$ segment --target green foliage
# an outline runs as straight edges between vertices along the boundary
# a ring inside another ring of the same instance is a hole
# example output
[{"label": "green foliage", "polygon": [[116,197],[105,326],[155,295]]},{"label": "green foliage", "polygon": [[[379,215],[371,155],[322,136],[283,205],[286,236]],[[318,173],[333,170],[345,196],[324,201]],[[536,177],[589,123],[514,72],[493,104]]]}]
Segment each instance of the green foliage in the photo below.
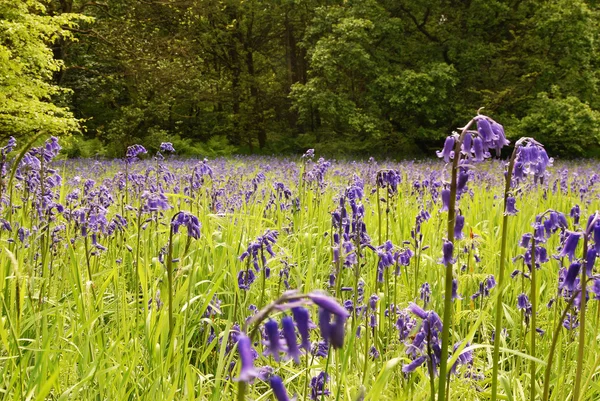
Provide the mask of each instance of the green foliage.
[{"label": "green foliage", "polygon": [[531,136],[543,144],[548,150],[549,154],[561,156],[590,156],[589,151],[600,146],[600,112],[594,110],[574,96],[561,97],[557,94],[540,93],[534,102],[527,116],[521,120],[519,131],[522,136]]},{"label": "green foliage", "polygon": [[[128,145],[139,142],[153,148],[160,137],[178,136],[195,148],[217,136],[244,153],[302,152],[306,147],[345,154],[375,153],[401,157],[415,152],[427,155],[440,146],[444,137],[482,106],[495,119],[506,122],[507,133],[513,136],[531,122],[527,114],[538,112],[544,93],[561,93],[551,99],[577,99],[594,112],[600,110],[600,65],[599,61],[600,13],[599,3],[582,0],[521,1],[485,0],[458,2],[399,0],[360,0],[343,2],[301,0],[264,3],[235,0],[224,2],[207,0],[90,2],[79,0],[48,0],[46,9],[4,1],[5,24],[43,21],[54,29],[44,31],[31,58],[13,58],[5,46],[21,48],[11,41],[0,41],[0,69],[11,83],[0,91],[9,119],[3,118],[15,133],[43,127],[54,132],[76,128],[74,116],[84,123],[86,138],[99,138],[107,147],[107,155],[122,155]],[[553,122],[553,134],[581,142],[565,117]],[[23,44],[39,38],[34,23],[28,24]],[[556,151],[567,157],[583,154],[577,147]],[[593,142],[582,147],[596,153],[600,148]],[[92,17],[81,21],[76,29],[74,15]],[[591,119],[588,128],[595,132],[596,119]],[[36,106],[20,107],[33,100]],[[73,43],[71,32],[79,41]]]},{"label": "green foliage", "polygon": [[102,142],[97,138],[87,139],[78,135],[73,135],[67,139],[67,141],[63,143],[63,147],[62,152],[69,158],[90,158],[106,156],[106,148]]},{"label": "green foliage", "polygon": [[54,59],[50,46],[59,40],[73,39],[69,29],[75,27],[78,20],[87,19],[80,15],[64,14],[57,16],[48,16],[43,4],[35,0],[18,1],[8,0],[0,0],[0,130],[4,135],[23,136],[40,130],[53,135],[64,134],[78,130],[79,123],[68,108],[57,105],[54,101],[68,91],[52,83],[53,74],[61,70],[64,62]]}]

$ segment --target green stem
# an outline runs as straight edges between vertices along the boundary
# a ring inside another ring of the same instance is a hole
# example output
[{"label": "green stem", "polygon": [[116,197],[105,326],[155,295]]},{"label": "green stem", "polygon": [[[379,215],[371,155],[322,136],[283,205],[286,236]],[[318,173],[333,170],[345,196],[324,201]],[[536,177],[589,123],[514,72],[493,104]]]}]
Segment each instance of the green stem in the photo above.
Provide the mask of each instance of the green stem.
[{"label": "green stem", "polygon": [[[448,262],[445,266],[445,290],[442,337],[442,341],[439,379],[438,388],[438,401],[445,401],[448,394],[446,394],[447,367],[450,336],[449,337],[452,315],[452,302],[453,264]],[[452,164],[449,205],[447,223],[447,240],[454,244],[454,230],[456,214],[457,175],[463,139],[469,127],[476,119],[472,119],[464,128],[459,138],[455,142],[454,156]]]},{"label": "green stem", "polygon": [[[551,346],[548,355],[548,359],[544,376],[544,389],[542,399],[542,401],[548,401],[549,396],[550,380],[551,368],[558,341],[563,322],[566,316],[573,304],[575,299],[579,294],[581,290],[576,290],[575,292],[567,304],[558,322],[556,322],[555,330],[553,334]],[[582,285],[586,285],[585,281]]]},{"label": "green stem", "polygon": [[[500,264],[498,278],[498,289],[499,295],[496,299],[495,322],[495,330],[496,334],[494,340],[493,360],[492,363],[493,368],[492,379],[491,400],[496,401],[497,397],[498,374],[499,364],[499,351],[501,338],[502,320],[502,293],[504,289],[504,279],[506,256],[507,230],[508,226],[508,216],[506,213],[506,205],[510,190],[513,169],[517,153],[519,146],[517,145],[514,149],[507,169],[504,194],[502,230],[500,258]],[[535,258],[534,254],[532,257]]]},{"label": "green stem", "polygon": [[173,256],[173,225],[171,224],[169,231],[169,245],[167,255],[167,259],[166,264],[168,280],[168,302],[169,306],[168,310],[169,330],[169,343],[172,344],[172,335],[174,326],[173,317],[173,262],[172,264]]},{"label": "green stem", "polygon": [[[532,306],[531,325],[531,355],[536,358],[536,324],[537,302],[537,293],[536,270],[536,260],[535,262],[536,249],[535,234],[532,238],[531,255],[531,302]],[[531,379],[531,395],[530,400],[535,401],[536,395],[536,363],[533,359],[531,362],[531,369],[530,373]]]},{"label": "green stem", "polygon": [[585,334],[586,312],[586,284],[587,286],[586,274],[588,238],[588,234],[587,231],[584,235],[583,248],[583,254],[581,270],[581,278],[580,313],[579,338],[576,373],[573,401],[577,401],[579,400],[581,385],[581,380],[583,372],[584,349],[585,343]]}]

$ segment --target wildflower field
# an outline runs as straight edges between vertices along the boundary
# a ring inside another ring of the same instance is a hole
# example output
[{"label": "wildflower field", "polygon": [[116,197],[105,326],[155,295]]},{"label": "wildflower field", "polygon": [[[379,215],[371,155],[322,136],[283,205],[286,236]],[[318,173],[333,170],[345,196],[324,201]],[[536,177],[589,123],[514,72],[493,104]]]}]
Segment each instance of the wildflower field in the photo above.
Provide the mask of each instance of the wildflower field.
[{"label": "wildflower field", "polygon": [[237,157],[211,160],[181,160],[168,142],[153,156],[140,145],[130,147],[124,160],[61,160],[59,140],[51,138],[38,147],[10,142],[1,150],[0,291],[0,398],[8,400],[288,400],[296,396],[298,400],[599,400],[600,281],[595,263],[600,244],[600,162],[552,162],[540,144],[528,137],[510,145],[508,159],[493,158],[507,144],[501,124],[479,114],[463,129],[448,138],[438,158],[420,162],[350,161],[327,160],[309,151],[300,158]]}]

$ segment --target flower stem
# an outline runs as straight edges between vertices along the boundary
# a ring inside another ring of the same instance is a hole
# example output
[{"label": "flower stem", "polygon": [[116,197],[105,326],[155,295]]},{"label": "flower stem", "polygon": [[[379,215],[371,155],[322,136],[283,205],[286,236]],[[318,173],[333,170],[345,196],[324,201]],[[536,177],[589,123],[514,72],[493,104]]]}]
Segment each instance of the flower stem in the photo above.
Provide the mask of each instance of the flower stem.
[{"label": "flower stem", "polygon": [[502,231],[500,257],[500,264],[498,278],[498,296],[496,300],[495,321],[495,332],[493,356],[493,360],[492,364],[493,368],[492,379],[491,400],[496,401],[497,397],[498,374],[499,364],[499,350],[501,338],[502,322],[502,293],[504,289],[504,275],[506,256],[507,230],[508,226],[508,216],[506,212],[507,201],[510,190],[514,165],[519,145],[516,145],[511,156],[506,174],[504,197],[504,209],[502,225]]},{"label": "flower stem", "polygon": [[583,372],[584,349],[585,343],[586,306],[586,298],[587,292],[586,288],[587,284],[586,276],[587,270],[588,232],[584,233],[583,248],[583,254],[581,270],[581,275],[580,314],[579,339],[575,383],[573,401],[578,401],[579,399],[581,384],[581,380]]},{"label": "flower stem", "polygon": [[[438,401],[445,401],[448,394],[446,394],[447,367],[450,336],[449,337],[452,314],[452,302],[453,266],[452,262],[445,265],[445,291],[443,321],[442,340],[438,389]],[[454,243],[454,229],[456,217],[457,174],[461,152],[462,143],[468,129],[475,119],[472,119],[464,128],[459,138],[455,142],[454,156],[452,163],[450,191],[451,191],[448,211],[447,228],[447,241]]]},{"label": "flower stem", "polygon": [[171,223],[169,233],[169,244],[166,263],[168,283],[168,303],[169,305],[168,310],[169,332],[168,338],[170,343],[173,343],[172,338],[172,334],[174,326],[173,319],[173,268],[172,264],[173,256],[173,226]]},{"label": "flower stem", "polygon": [[563,322],[566,316],[573,304],[575,299],[579,294],[581,290],[576,290],[575,292],[567,304],[559,320],[556,324],[555,330],[553,334],[551,346],[548,355],[548,359],[544,376],[544,389],[542,399],[542,401],[547,401],[549,397],[550,377],[552,363],[559,337]]},{"label": "flower stem", "polygon": [[[536,246],[535,235],[532,236],[531,257],[531,302],[532,306],[531,323],[531,354],[534,358],[536,355],[536,324],[537,302],[537,293],[536,270],[536,263],[535,259],[536,251]],[[531,395],[530,400],[535,401],[536,391],[536,363],[533,359],[531,362],[531,369],[530,373],[531,379]]]}]

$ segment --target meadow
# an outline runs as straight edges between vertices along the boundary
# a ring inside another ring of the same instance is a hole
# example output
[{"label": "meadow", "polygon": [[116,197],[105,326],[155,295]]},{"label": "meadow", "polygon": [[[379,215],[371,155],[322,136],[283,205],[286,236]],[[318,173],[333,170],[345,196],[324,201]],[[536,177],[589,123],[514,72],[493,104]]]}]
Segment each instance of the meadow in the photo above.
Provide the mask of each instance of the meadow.
[{"label": "meadow", "polygon": [[179,159],[167,142],[155,156],[139,145],[130,147],[125,158],[116,160],[59,159],[60,142],[53,137],[38,147],[11,143],[2,149],[0,245],[0,396],[7,400],[287,400],[296,395],[298,400],[529,400],[599,400],[600,279],[595,278],[600,237],[600,161],[561,162],[545,159],[542,147],[533,140],[519,141],[511,159],[499,161],[485,152],[504,142],[494,121],[478,115],[463,132],[449,137],[438,158],[425,161],[339,161],[320,158],[309,151],[303,157],[237,157],[209,160]]}]

